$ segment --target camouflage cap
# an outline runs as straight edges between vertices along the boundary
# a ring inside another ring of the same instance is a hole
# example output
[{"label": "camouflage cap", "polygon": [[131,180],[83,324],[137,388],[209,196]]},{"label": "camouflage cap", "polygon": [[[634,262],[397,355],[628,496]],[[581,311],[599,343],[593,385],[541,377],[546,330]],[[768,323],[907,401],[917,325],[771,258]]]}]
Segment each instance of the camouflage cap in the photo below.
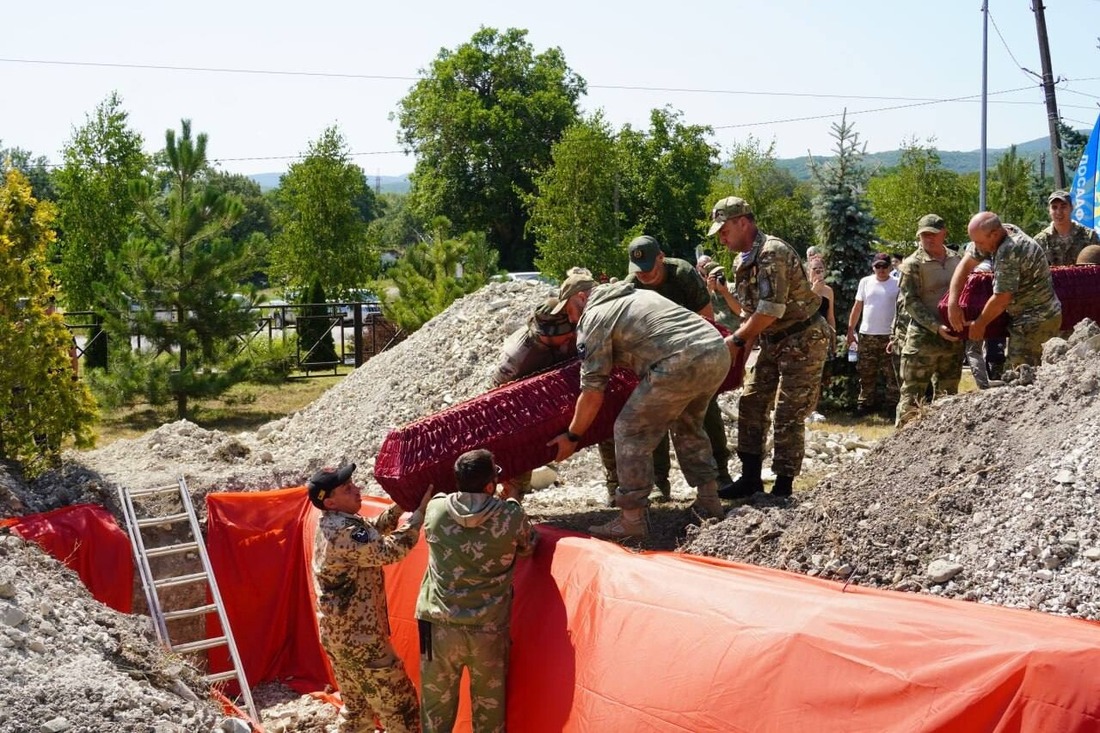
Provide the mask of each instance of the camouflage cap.
[{"label": "camouflage cap", "polygon": [[661,250],[659,243],[653,236],[638,236],[628,245],[629,265],[628,269],[630,273],[651,271],[654,267]]},{"label": "camouflage cap", "polygon": [[1072,203],[1070,194],[1064,190],[1054,190],[1048,197],[1048,205],[1056,200],[1061,200],[1067,203]]},{"label": "camouflage cap", "polygon": [[455,478],[457,487],[460,491],[477,493],[483,491],[487,484],[491,482],[495,483],[500,471],[491,452],[485,449],[475,449],[464,453],[458,457],[454,465]]},{"label": "camouflage cap", "polygon": [[559,302],[558,298],[551,297],[537,307],[529,325],[533,334],[550,337],[564,335],[572,332],[574,327],[565,313],[553,312]]},{"label": "camouflage cap", "polygon": [[918,221],[918,226],[917,235],[927,232],[934,233],[943,232],[946,228],[946,224],[943,218],[935,214],[928,214],[921,217]]},{"label": "camouflage cap", "polygon": [[726,221],[737,217],[751,214],[752,210],[747,201],[739,197],[729,196],[717,202],[713,207],[711,216],[712,224],[706,236],[714,236]]},{"label": "camouflage cap", "polygon": [[559,289],[558,303],[552,310],[552,314],[558,314],[563,312],[569,299],[576,294],[590,290],[598,283],[589,275],[579,273],[568,276]]}]

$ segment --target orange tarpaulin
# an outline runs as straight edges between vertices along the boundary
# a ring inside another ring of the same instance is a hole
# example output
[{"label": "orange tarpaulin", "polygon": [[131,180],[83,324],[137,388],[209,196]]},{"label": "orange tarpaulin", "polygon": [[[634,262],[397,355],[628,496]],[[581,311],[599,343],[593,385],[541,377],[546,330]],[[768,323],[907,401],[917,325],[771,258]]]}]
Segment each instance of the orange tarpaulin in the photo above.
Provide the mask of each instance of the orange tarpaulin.
[{"label": "orange tarpaulin", "polygon": [[88,504],[78,504],[44,513],[0,521],[0,527],[8,526],[25,539],[34,541],[52,556],[76,572],[93,596],[102,603],[124,613],[131,613],[133,594],[133,559],[130,541],[124,530],[120,529],[110,512],[100,506]]}]

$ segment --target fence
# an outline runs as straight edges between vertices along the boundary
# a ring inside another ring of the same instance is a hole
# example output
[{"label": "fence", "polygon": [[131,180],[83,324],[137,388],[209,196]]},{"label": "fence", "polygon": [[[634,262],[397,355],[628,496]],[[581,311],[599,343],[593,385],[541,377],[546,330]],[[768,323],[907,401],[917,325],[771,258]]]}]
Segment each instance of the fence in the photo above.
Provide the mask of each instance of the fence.
[{"label": "fence", "polygon": [[[310,344],[303,344],[300,338],[296,340],[296,374],[291,378],[305,378],[335,374],[343,366],[360,366],[368,359],[404,340],[407,333],[383,317],[375,303],[327,303],[323,304],[288,304],[251,306],[246,309],[256,317],[254,329],[238,337],[242,351],[259,338],[270,343],[280,338],[284,344],[292,333],[300,333],[300,324],[312,321],[325,321],[328,329],[318,329],[319,333],[331,332],[336,348],[337,361],[312,359],[323,336]],[[92,311],[72,311],[65,313],[66,325],[73,335],[77,358],[82,357],[96,343],[106,344],[109,334],[96,321],[96,314]],[[141,335],[135,333],[130,338],[132,350],[145,349]],[[175,319],[174,310],[156,310],[156,317],[168,321]]]}]

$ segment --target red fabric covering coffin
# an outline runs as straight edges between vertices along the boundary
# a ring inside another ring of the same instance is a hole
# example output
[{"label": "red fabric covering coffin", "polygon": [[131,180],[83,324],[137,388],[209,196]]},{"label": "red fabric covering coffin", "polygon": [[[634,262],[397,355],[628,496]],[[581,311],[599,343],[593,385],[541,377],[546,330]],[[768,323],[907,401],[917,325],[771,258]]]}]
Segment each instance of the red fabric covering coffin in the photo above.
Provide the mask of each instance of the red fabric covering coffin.
[{"label": "red fabric covering coffin", "polygon": [[[708,733],[721,731],[855,733],[998,731],[1093,733],[1100,729],[1100,696],[1095,693],[1100,664],[1100,625],[1041,614],[912,594],[866,589],[774,570],[671,553],[635,553],[602,541],[540,526],[540,544],[533,557],[517,562],[511,635],[513,642],[508,684],[508,730],[513,733],[616,732]],[[275,492],[209,495],[211,555],[252,684],[278,679],[300,690],[331,684],[317,639],[307,552],[316,518],[301,489]],[[422,540],[404,561],[385,570],[394,644],[415,684],[419,682],[418,644],[413,613],[427,557]],[[457,731],[470,731],[468,704],[464,694]],[[367,498],[363,513],[378,514],[385,502]]]},{"label": "red fabric covering coffin", "polygon": [[[1100,323],[1100,265],[1080,265],[1076,266],[1051,266],[1053,286],[1062,306],[1062,319],[1061,330],[1068,331],[1086,317]],[[993,274],[988,272],[973,272],[969,277],[960,296],[960,304],[966,321],[973,321],[979,316],[986,303],[993,296]],[[1007,316],[1002,314],[986,328],[985,339],[1003,338],[1007,336]],[[945,294],[938,305],[942,323],[949,324],[947,314],[948,294]]]},{"label": "red fabric covering coffin", "polygon": [[[579,392],[579,360],[572,361],[528,379],[509,384],[390,432],[381,447],[374,468],[374,477],[393,499],[408,511],[415,508],[430,484],[442,492],[453,488],[453,464],[460,454],[476,448],[487,448],[495,454],[505,479],[553,461],[554,453],[545,443],[567,429]],[[580,447],[590,446],[611,437],[615,420],[637,383],[636,375],[624,369],[614,369],[605,394],[605,399],[597,418],[580,443]],[[747,352],[742,348],[741,356],[731,368],[719,391],[727,391],[741,386]]]},{"label": "red fabric covering coffin", "polygon": [[9,527],[26,540],[36,542],[48,553],[76,572],[95,599],[120,612],[128,613],[132,612],[133,584],[133,559],[130,540],[125,531],[120,528],[111,514],[101,506],[89,504],[77,504],[43,513],[0,521],[0,527]]}]

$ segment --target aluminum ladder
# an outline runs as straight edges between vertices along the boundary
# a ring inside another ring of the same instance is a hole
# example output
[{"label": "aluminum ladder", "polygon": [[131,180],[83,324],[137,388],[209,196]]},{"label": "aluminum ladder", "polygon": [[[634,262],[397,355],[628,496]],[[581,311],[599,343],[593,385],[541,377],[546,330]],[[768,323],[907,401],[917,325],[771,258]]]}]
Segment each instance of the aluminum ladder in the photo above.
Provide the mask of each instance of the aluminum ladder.
[{"label": "aluminum ladder", "polygon": [[[258,724],[260,719],[256,709],[213,571],[186,483],[181,476],[175,484],[143,489],[131,489],[119,485],[118,494],[148,607],[159,641],[172,651],[179,653],[194,653],[225,646],[232,663],[232,669],[219,673],[205,675],[204,680],[211,684],[236,679],[252,723]],[[216,612],[223,632],[222,636],[174,645],[169,636],[167,621],[205,616]],[[198,583],[206,583],[213,602],[192,608],[165,611],[158,590]],[[150,558],[189,553],[196,552],[202,565],[201,571],[171,577],[155,578],[149,562]],[[185,542],[148,548],[141,530],[150,527],[167,527],[184,521],[188,522],[190,538]],[[172,513],[138,517],[134,499],[175,493],[180,510]]]}]

